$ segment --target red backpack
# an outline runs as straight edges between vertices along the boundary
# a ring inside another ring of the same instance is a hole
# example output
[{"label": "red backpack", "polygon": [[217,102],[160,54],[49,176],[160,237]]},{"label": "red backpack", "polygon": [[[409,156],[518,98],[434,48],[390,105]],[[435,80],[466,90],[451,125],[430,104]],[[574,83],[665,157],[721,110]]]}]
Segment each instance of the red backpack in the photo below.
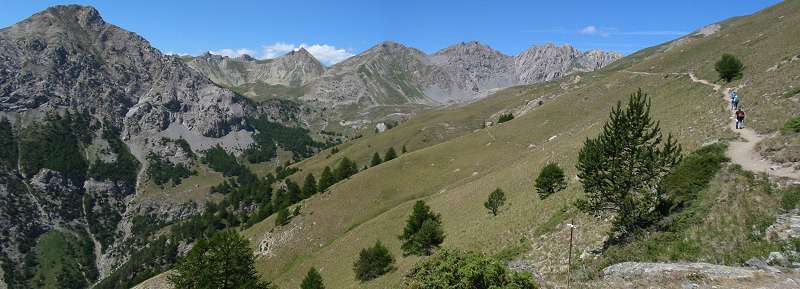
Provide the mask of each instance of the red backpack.
[{"label": "red backpack", "polygon": [[740,111],[737,111],[735,115],[736,115],[736,118],[741,119],[743,119],[745,117],[745,113],[743,111],[739,110]]}]

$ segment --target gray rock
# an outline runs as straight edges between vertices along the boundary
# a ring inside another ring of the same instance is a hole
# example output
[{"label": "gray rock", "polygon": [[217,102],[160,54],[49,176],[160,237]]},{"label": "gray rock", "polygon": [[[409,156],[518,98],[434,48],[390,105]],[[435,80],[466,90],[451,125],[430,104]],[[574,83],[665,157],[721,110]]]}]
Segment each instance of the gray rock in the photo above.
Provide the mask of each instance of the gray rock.
[{"label": "gray rock", "polygon": [[47,169],[43,169],[31,178],[30,183],[33,188],[42,192],[55,192],[71,194],[77,192],[79,188],[74,184],[60,172]]},{"label": "gray rock", "polygon": [[745,266],[750,267],[771,273],[778,273],[782,272],[778,269],[769,265],[763,258],[759,257],[754,257],[745,262]]},{"label": "gray rock", "polygon": [[800,238],[800,208],[795,208],[788,212],[777,217],[775,222],[767,228],[765,233],[770,240],[777,241],[791,241],[789,240]]},{"label": "gray rock", "polygon": [[791,264],[786,256],[780,252],[770,252],[766,261],[769,265],[785,267],[789,267]]},{"label": "gray rock", "polygon": [[666,276],[702,276],[711,280],[726,279],[752,279],[760,272],[764,273],[763,271],[754,269],[719,265],[704,263],[654,263],[624,262],[607,267],[603,271],[603,278],[617,278],[622,279],[645,278],[652,278]]}]

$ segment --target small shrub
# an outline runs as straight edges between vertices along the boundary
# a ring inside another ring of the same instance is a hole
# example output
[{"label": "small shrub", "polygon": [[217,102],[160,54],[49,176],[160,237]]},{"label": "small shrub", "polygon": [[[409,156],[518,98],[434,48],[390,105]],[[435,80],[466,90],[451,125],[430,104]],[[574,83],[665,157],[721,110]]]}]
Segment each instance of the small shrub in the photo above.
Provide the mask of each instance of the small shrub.
[{"label": "small shrub", "polygon": [[417,289],[436,289],[459,288],[484,289],[533,289],[538,287],[529,273],[510,272],[502,261],[473,252],[444,249],[432,257],[416,264],[406,276],[402,288]]},{"label": "small shrub", "polygon": [[729,54],[723,54],[721,58],[715,65],[715,70],[719,73],[719,77],[727,82],[737,79],[742,77],[742,71],[744,68],[744,66],[740,60],[733,55]]},{"label": "small shrub", "polygon": [[794,187],[784,192],[782,197],[781,202],[782,207],[786,210],[791,210],[795,208],[800,208],[800,187]]},{"label": "small shrub", "polygon": [[354,264],[354,271],[357,279],[363,282],[371,280],[381,276],[393,269],[394,258],[386,247],[378,240],[373,247],[362,249],[357,260]]},{"label": "small shrub", "polygon": [[503,123],[514,119],[514,115],[513,114],[509,112],[510,113],[506,113],[499,116],[498,120],[498,124],[501,123]]},{"label": "small shrub", "polygon": [[795,117],[786,122],[782,130],[783,133],[796,133],[800,132],[800,117]]}]

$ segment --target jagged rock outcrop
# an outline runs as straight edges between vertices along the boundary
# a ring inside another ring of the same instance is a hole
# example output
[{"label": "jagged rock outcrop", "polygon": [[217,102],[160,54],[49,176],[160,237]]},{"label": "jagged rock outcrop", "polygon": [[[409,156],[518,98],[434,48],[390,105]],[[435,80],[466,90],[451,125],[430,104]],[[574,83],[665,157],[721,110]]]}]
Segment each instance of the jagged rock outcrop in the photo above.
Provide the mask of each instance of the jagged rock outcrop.
[{"label": "jagged rock outcrop", "polygon": [[565,45],[558,47],[552,44],[548,44],[540,46],[533,46],[523,52],[515,58],[515,69],[519,84],[527,84],[553,80],[575,72],[588,71],[592,71],[601,68],[622,57],[619,53],[594,50],[582,52],[571,46]]},{"label": "jagged rock outcrop", "polygon": [[74,5],[53,7],[38,13],[10,27],[0,30],[0,110],[7,112],[20,112],[66,107],[90,112],[99,120],[124,128],[126,137],[165,129],[172,123],[179,123],[194,132],[206,136],[219,137],[241,126],[242,106],[234,102],[232,92],[218,87],[175,57],[163,55],[140,36],[105,22],[94,8]]},{"label": "jagged rock outcrop", "polygon": [[299,87],[321,76],[326,68],[304,48],[287,53],[287,54],[273,59],[257,60],[248,55],[244,55],[233,58],[206,53],[197,57],[184,58],[189,66],[200,72],[218,84],[230,87],[235,87],[250,83],[261,83],[291,87]]},{"label": "jagged rock outcrop", "polygon": [[[306,51],[302,49],[274,59],[253,61],[208,54],[186,59],[191,66],[221,85],[236,87],[243,93],[252,97],[299,97],[312,107],[370,108],[374,106],[420,104],[425,105],[443,105],[467,102],[486,96],[493,90],[521,84],[529,84],[553,80],[572,73],[599,69],[621,57],[619,53],[596,50],[582,52],[568,45],[558,47],[552,44],[533,46],[517,56],[509,56],[476,41],[464,42],[446,48],[429,55],[396,42],[385,41],[326,70]],[[270,86],[294,87],[293,91]]]}]

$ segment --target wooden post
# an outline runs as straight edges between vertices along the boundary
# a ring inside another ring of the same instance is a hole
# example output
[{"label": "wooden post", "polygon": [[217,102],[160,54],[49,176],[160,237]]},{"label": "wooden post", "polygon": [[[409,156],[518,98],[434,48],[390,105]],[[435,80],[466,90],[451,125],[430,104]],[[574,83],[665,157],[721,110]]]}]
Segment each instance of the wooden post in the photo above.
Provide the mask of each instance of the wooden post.
[{"label": "wooden post", "polygon": [[570,224],[569,223],[570,229],[570,240],[568,254],[568,262],[567,283],[567,289],[571,288],[571,261],[572,257],[573,239],[573,234],[574,230],[576,227],[574,224],[574,217],[573,217]]}]

